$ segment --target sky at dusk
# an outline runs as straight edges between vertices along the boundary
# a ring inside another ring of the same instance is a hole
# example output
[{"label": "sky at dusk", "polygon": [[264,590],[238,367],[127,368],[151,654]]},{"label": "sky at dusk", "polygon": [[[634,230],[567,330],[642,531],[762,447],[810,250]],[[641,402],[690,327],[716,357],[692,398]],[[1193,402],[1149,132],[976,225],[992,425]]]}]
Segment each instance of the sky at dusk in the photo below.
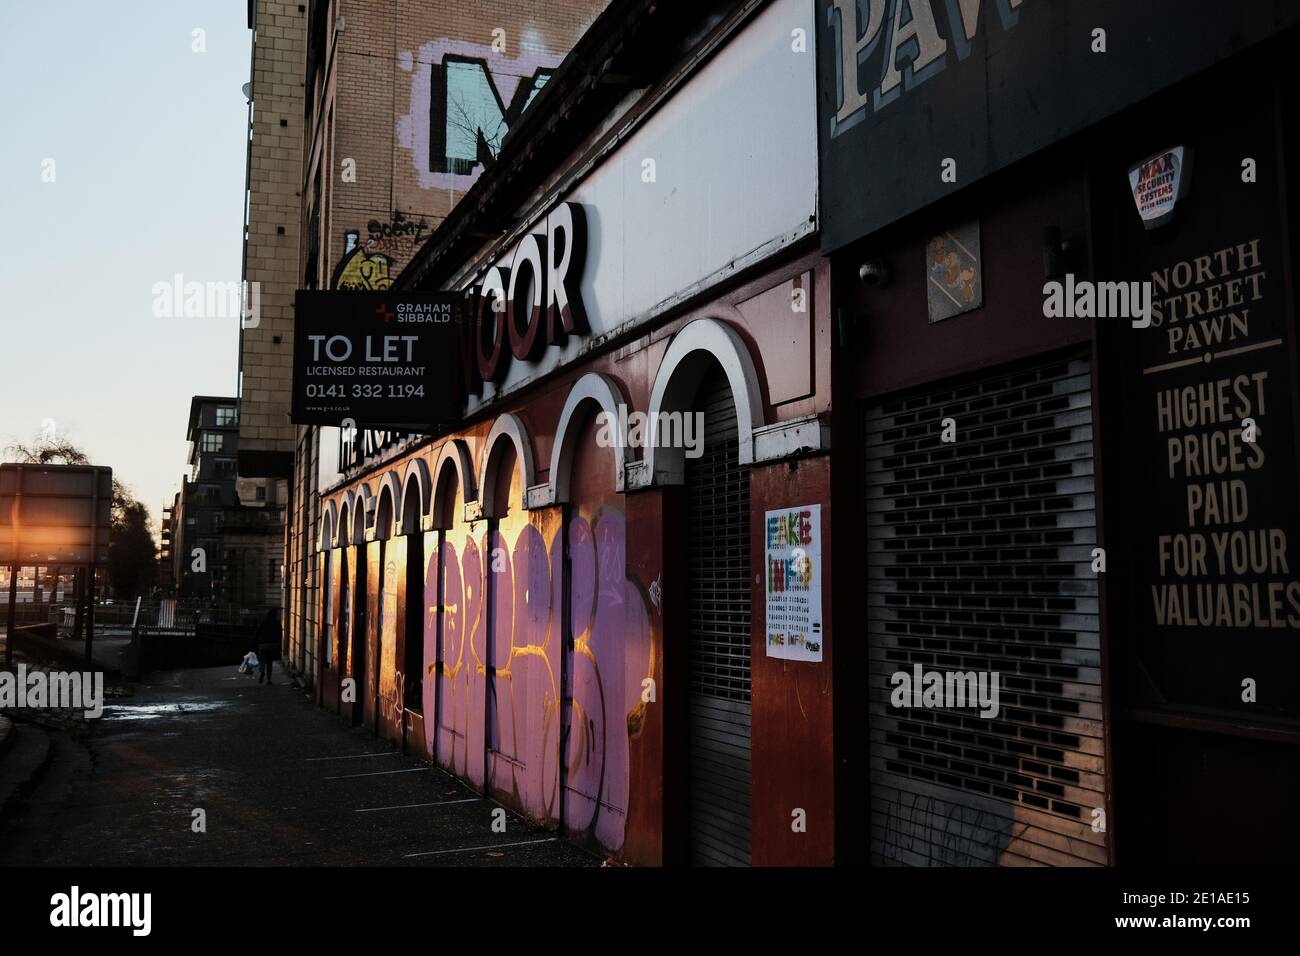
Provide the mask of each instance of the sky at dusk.
[{"label": "sky at dusk", "polygon": [[247,104],[240,87],[249,79],[250,38],[244,2],[138,0],[132,3],[0,0],[0,87],[8,91],[0,137],[0,221],[6,241],[1,260],[0,451],[52,428],[85,450],[94,464],[109,466],[149,508],[155,527],[187,469],[186,423],[193,394],[234,395],[237,386],[238,318],[157,318],[153,287],[181,275],[187,281],[234,283],[240,279]]}]

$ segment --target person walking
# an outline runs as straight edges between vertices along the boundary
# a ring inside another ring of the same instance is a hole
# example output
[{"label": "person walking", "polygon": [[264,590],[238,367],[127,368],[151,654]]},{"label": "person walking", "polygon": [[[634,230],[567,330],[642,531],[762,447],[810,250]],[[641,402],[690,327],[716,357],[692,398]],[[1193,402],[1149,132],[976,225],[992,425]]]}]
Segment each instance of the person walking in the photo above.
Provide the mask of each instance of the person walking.
[{"label": "person walking", "polygon": [[279,657],[282,634],[278,610],[273,608],[268,610],[257,628],[255,636],[256,648],[259,663],[258,684],[262,684],[264,676],[268,686],[272,685],[273,661]]}]

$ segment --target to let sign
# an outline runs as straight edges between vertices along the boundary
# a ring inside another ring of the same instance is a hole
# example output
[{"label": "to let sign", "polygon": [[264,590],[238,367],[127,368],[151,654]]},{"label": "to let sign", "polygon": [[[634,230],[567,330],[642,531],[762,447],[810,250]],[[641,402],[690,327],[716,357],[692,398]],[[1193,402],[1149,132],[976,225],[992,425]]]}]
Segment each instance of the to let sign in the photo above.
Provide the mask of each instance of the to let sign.
[{"label": "to let sign", "polygon": [[296,424],[343,425],[349,418],[354,425],[403,427],[416,431],[457,420],[461,408],[455,359],[464,298],[458,293],[420,293],[299,291],[296,296],[292,420]]}]

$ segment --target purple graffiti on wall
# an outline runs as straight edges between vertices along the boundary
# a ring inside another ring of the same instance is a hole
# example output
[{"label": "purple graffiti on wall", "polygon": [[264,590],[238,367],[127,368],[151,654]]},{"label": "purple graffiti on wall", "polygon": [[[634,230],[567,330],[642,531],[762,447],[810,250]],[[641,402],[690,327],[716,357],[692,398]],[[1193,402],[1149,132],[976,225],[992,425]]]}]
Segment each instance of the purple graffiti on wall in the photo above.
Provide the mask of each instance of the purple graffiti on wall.
[{"label": "purple graffiti on wall", "polygon": [[[615,853],[623,846],[629,797],[629,738],[637,733],[645,716],[641,682],[653,673],[650,621],[645,598],[626,574],[626,528],[623,512],[606,507],[589,516],[573,515],[567,524],[572,582],[571,606],[573,645],[567,662],[563,661],[562,604],[564,586],[559,531],[548,546],[532,523],[519,530],[514,540],[467,536],[461,528],[448,533],[443,553],[444,599],[441,670],[437,664],[438,564],[430,560],[426,576],[425,655],[426,744],[435,747],[439,764],[481,786],[485,782],[484,755],[487,746],[487,780],[493,792],[509,794],[530,816],[545,823],[560,823],[560,739],[562,711],[561,675],[566,673],[568,696],[572,697],[564,759],[564,828]],[[493,588],[490,648],[484,597]]]}]

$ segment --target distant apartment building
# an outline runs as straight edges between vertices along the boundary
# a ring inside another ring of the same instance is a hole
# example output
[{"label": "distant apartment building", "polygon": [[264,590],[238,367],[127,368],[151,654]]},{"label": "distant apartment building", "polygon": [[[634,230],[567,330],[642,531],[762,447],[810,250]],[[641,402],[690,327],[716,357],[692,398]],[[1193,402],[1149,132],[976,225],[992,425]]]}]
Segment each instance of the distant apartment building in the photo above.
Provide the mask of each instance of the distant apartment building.
[{"label": "distant apartment building", "polygon": [[237,503],[235,492],[238,425],[236,402],[233,397],[195,396],[191,402],[186,438],[190,442],[189,471],[184,477],[173,515],[174,522],[172,546],[176,561],[176,587],[178,595],[187,599],[217,601],[224,586],[224,554],[221,544],[223,511]]},{"label": "distant apartment building", "polygon": [[244,609],[281,607],[285,508],[281,496],[287,484],[282,481],[239,478],[236,484],[237,507],[227,510],[223,517],[223,543],[227,602]]},{"label": "distant apartment building", "polygon": [[159,547],[156,558],[155,585],[163,594],[168,594],[173,590],[175,558],[174,543],[174,529],[178,495],[161,510],[162,517],[160,522]]},{"label": "distant apartment building", "polygon": [[[572,0],[532,5],[497,0],[469,3],[361,2],[357,0],[318,0],[309,5],[305,27],[305,142],[301,174],[300,287],[307,289],[386,290],[402,268],[494,160],[505,135],[607,3],[603,0]],[[286,586],[288,661],[310,675],[316,672],[319,490],[340,480],[338,429],[296,428]],[[274,391],[276,421],[288,421],[289,352],[274,354],[280,379]],[[245,364],[244,407],[248,407],[249,367]],[[408,439],[392,434],[394,448]]]},{"label": "distant apartment building", "polygon": [[164,551],[171,563],[171,578],[175,593],[182,599],[247,608],[278,606],[281,580],[283,515],[274,480],[237,478],[237,465],[240,442],[237,402],[234,397],[196,396],[192,399],[187,430],[190,469],[163,525]]}]

